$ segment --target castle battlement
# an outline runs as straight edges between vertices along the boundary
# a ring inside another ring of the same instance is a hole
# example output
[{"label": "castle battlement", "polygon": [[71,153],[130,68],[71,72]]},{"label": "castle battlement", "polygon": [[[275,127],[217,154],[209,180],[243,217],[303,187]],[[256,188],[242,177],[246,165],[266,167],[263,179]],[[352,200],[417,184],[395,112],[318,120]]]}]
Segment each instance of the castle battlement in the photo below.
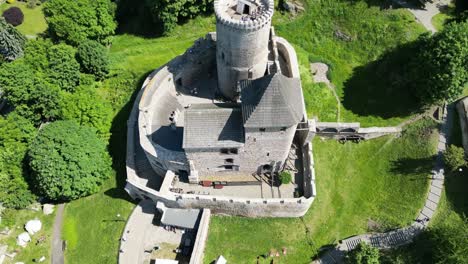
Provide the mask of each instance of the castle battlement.
[{"label": "castle battlement", "polygon": [[[247,31],[248,32],[258,30],[266,26],[270,26],[271,21],[274,11],[274,0],[216,0],[214,2],[215,14],[217,19],[217,23],[219,23],[235,30]],[[238,6],[242,5],[242,7]]]}]

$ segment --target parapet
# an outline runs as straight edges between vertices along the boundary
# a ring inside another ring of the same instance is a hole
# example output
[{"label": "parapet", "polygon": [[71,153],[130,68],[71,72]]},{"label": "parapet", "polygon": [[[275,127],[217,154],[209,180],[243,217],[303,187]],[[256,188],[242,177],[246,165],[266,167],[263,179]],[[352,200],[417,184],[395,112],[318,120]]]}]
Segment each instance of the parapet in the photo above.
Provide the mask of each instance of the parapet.
[{"label": "parapet", "polygon": [[[274,0],[215,0],[214,5],[217,22],[224,25],[237,30],[248,31],[253,31],[258,30],[270,24],[274,10]],[[251,7],[256,9],[252,11],[249,6],[247,13],[238,13],[238,6],[239,4],[253,6]]]}]

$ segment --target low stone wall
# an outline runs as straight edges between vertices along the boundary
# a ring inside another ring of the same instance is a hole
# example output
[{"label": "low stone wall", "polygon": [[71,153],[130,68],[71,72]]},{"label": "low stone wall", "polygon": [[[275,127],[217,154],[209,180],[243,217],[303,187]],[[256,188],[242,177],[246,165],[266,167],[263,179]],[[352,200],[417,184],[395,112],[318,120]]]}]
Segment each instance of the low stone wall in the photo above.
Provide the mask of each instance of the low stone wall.
[{"label": "low stone wall", "polygon": [[318,122],[316,122],[316,125],[311,132],[316,134],[318,136],[331,138],[336,139],[344,139],[352,137],[356,137],[362,139],[371,139],[380,137],[391,134],[398,134],[402,132],[402,128],[398,127],[377,127],[361,128],[359,123]]},{"label": "low stone wall", "polygon": [[314,197],[317,195],[316,190],[315,179],[315,175],[314,162],[312,148],[312,143],[309,142],[302,147],[303,160],[303,164],[304,189],[304,197],[311,198],[309,197]]},{"label": "low stone wall", "polygon": [[297,57],[296,53],[294,49],[288,41],[281,37],[275,36],[276,43],[277,45],[278,51],[281,57],[283,57],[288,65],[287,69],[288,68],[290,72],[286,73],[282,73],[288,77],[293,78],[300,78],[300,74],[298,64]]},{"label": "low stone wall", "polygon": [[204,209],[201,217],[194,245],[189,264],[202,264],[203,262],[204,251],[208,235],[209,227],[211,216],[211,211],[208,209]]}]

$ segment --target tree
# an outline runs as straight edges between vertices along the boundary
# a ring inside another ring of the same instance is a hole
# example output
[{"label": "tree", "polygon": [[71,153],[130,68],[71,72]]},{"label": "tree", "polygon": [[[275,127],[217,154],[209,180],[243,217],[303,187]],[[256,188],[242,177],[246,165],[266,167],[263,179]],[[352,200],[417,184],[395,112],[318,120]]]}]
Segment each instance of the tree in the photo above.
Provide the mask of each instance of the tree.
[{"label": "tree", "polygon": [[449,23],[443,30],[432,37],[424,36],[421,40],[421,46],[418,54],[414,58],[411,64],[411,70],[410,74],[414,80],[412,84],[412,88],[415,94],[424,104],[428,105],[456,99],[462,93],[464,86],[468,80],[468,21],[461,23]]},{"label": "tree", "polygon": [[48,49],[48,62],[49,68],[48,72],[49,76],[49,81],[54,84],[58,85],[61,89],[70,92],[72,92],[78,84],[80,79],[80,73],[79,71],[80,67],[79,63],[75,59],[76,50],[72,47],[68,45],[64,44],[60,44],[52,46]]},{"label": "tree", "polygon": [[60,103],[62,99],[59,87],[52,84],[43,79],[41,75],[36,76],[33,68],[26,64],[24,60],[19,60],[14,62],[3,65],[0,69],[0,86],[4,94],[4,98],[13,106],[18,114],[32,121],[37,125],[43,122],[52,121],[60,117],[61,113]]},{"label": "tree", "polygon": [[29,159],[29,163],[32,173],[32,177],[40,193],[50,199],[60,201],[66,201],[75,199],[92,194],[98,191],[103,182],[110,176],[111,161],[106,149],[106,144],[97,138],[95,129],[81,126],[72,121],[57,121],[45,126],[41,131],[31,146],[28,153]]},{"label": "tree", "polygon": [[346,259],[347,263],[352,264],[376,264],[380,263],[379,260],[379,250],[376,248],[366,243],[362,242],[354,249],[347,254]]},{"label": "tree", "polygon": [[4,11],[2,15],[5,18],[6,22],[16,27],[17,26],[22,24],[24,20],[24,16],[23,13],[20,8],[16,7],[11,7]]},{"label": "tree", "polygon": [[103,139],[108,139],[110,135],[110,130],[112,118],[112,106],[107,101],[103,100],[94,87],[83,87],[79,87],[74,94],[68,94],[63,101],[63,119],[76,121],[79,125],[92,127],[95,128]]},{"label": "tree", "polygon": [[86,73],[93,74],[97,79],[101,80],[108,74],[109,70],[109,62],[106,48],[97,42],[95,41],[85,41],[78,46],[77,55],[77,59],[81,66],[82,71]]},{"label": "tree", "polygon": [[0,117],[0,202],[3,206],[11,208],[24,208],[34,201],[35,197],[32,193],[26,180],[26,172],[23,168],[23,162],[27,149],[28,144],[30,143],[36,134],[36,130],[32,123],[13,112],[9,114],[7,118]]},{"label": "tree", "polygon": [[56,39],[63,40],[69,44],[76,46],[87,39],[95,40],[103,44],[110,44],[110,36],[114,34],[116,28],[116,24],[114,20],[115,6],[110,0],[77,0],[73,1],[65,0],[49,0],[44,5],[43,11],[49,27],[50,34]]},{"label": "tree", "polygon": [[16,30],[13,26],[9,24],[2,18],[0,18],[0,53],[7,61],[12,61],[23,56],[24,55],[23,48],[26,40],[23,35]]},{"label": "tree", "polygon": [[279,179],[282,185],[283,184],[288,184],[292,181],[292,177],[290,173],[291,172],[284,171],[279,174]]},{"label": "tree", "polygon": [[444,154],[444,161],[446,165],[449,169],[453,171],[467,164],[464,158],[464,149],[460,147],[458,147],[454,145],[450,145],[447,149]]},{"label": "tree", "polygon": [[145,0],[147,5],[153,13],[154,20],[159,23],[163,23],[164,32],[170,32],[176,25],[180,20],[192,18],[204,12],[211,10],[213,6],[213,0],[180,0],[176,1],[172,0]]}]

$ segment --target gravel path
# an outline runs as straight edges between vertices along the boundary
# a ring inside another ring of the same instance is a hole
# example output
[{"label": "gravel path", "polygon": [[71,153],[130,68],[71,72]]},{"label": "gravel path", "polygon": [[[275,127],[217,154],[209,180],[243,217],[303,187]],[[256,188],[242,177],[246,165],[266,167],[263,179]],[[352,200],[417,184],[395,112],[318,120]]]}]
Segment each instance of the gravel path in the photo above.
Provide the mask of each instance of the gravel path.
[{"label": "gravel path", "polygon": [[441,10],[449,4],[451,0],[434,0],[432,3],[428,2],[425,7],[425,9],[418,8],[413,6],[402,0],[395,0],[396,3],[406,8],[415,16],[416,20],[422,24],[426,29],[434,33],[437,31],[432,23],[432,18],[436,15],[441,12]]}]

